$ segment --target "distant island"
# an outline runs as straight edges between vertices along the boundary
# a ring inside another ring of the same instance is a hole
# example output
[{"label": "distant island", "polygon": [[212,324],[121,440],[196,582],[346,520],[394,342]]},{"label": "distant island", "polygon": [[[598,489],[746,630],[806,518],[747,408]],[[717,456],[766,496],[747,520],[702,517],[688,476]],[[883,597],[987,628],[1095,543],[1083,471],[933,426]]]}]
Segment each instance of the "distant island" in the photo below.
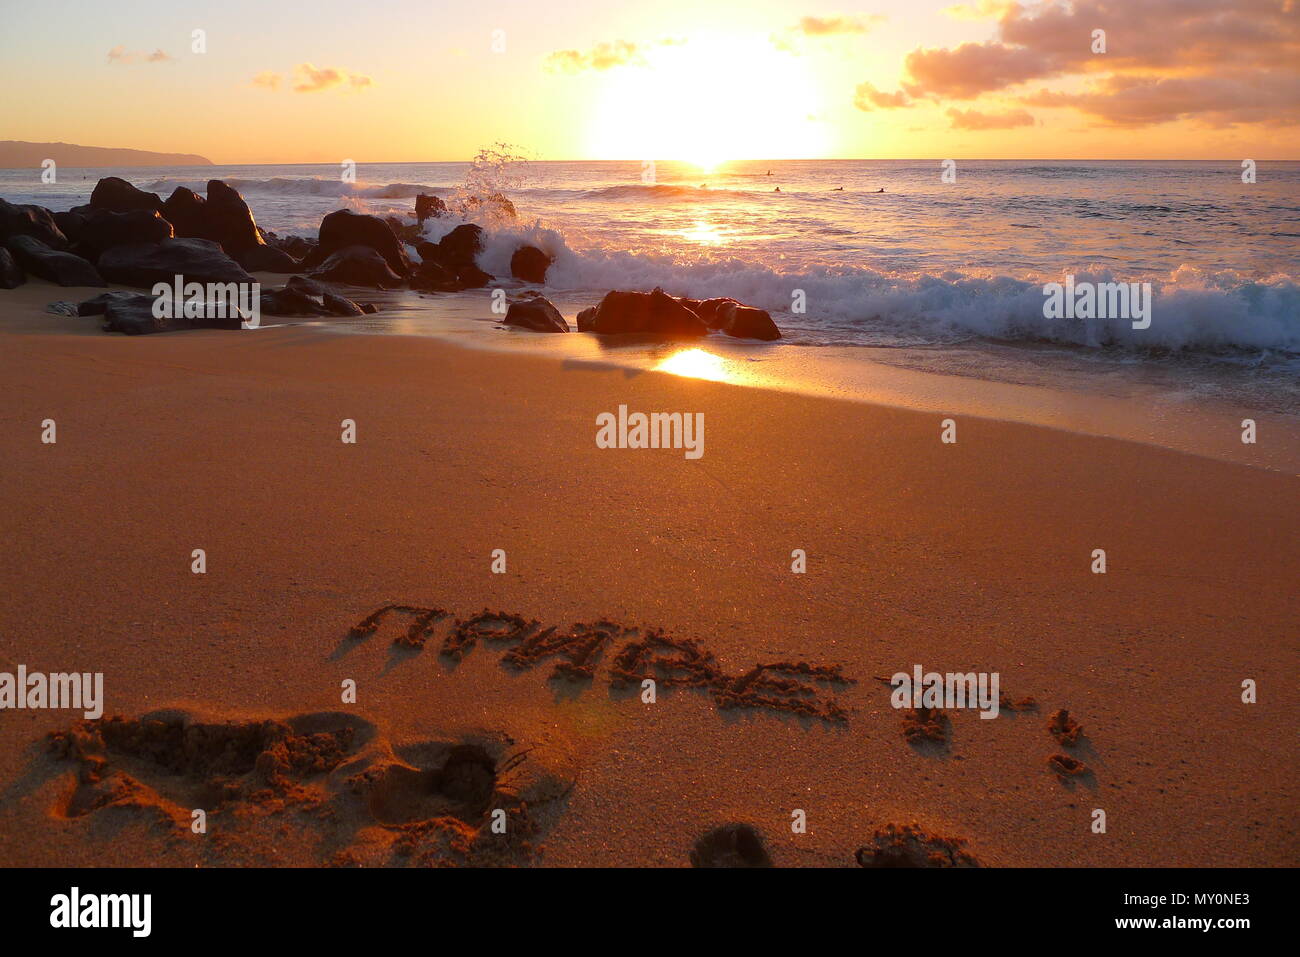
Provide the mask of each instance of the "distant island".
[{"label": "distant island", "polygon": [[152,166],[210,166],[215,165],[208,159],[197,154],[169,153],[119,148],[92,147],[63,143],[40,143],[0,140],[0,168],[40,167],[43,160],[52,159],[61,167],[129,167]]}]

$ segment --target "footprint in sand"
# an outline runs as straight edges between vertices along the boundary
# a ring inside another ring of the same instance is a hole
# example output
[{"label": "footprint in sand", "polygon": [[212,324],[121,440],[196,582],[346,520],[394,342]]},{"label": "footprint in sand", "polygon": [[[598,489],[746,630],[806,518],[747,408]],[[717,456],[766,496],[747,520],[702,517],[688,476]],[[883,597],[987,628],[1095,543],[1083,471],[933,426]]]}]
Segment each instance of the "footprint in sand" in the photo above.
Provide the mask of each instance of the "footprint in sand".
[{"label": "footprint in sand", "polygon": [[961,838],[938,835],[927,832],[917,823],[898,825],[890,823],[877,830],[871,842],[857,850],[855,857],[860,866],[871,868],[915,868],[980,867],[980,862],[965,849],[967,842]]},{"label": "footprint in sand", "polygon": [[726,868],[771,867],[772,863],[761,834],[752,826],[741,823],[732,823],[710,829],[696,841],[689,855],[692,866],[698,868]]},{"label": "footprint in sand", "polygon": [[919,749],[945,749],[950,743],[951,723],[946,713],[940,709],[921,707],[903,712],[902,733],[908,742]]},{"label": "footprint in sand", "polygon": [[[171,825],[159,836],[196,841],[187,846],[213,863],[484,865],[531,863],[542,851],[536,840],[556,821],[573,786],[572,775],[557,771],[539,748],[520,749],[507,735],[492,732],[393,746],[373,723],[352,715],[328,712],[245,722],[203,721],[183,711],[166,711],[135,718],[114,717],[80,723],[49,736],[55,757],[76,763],[75,773],[51,813],[70,821],[102,813],[146,812]],[[193,809],[203,809],[208,826],[203,838],[190,832]]]},{"label": "footprint in sand", "polygon": [[1050,756],[1047,761],[1052,770],[1064,781],[1076,778],[1087,778],[1092,776],[1091,769],[1083,762],[1069,755],[1062,753],[1058,753]]},{"label": "footprint in sand", "polygon": [[1083,734],[1083,728],[1070,715],[1067,709],[1061,709],[1050,715],[1048,727],[1050,733],[1061,745],[1072,746],[1079,744]]},{"label": "footprint in sand", "polygon": [[135,719],[116,716],[97,721],[85,721],[49,736],[51,750],[59,757],[77,762],[77,781],[54,811],[57,817],[76,818],[110,807],[130,807],[153,811],[188,827],[192,808],[215,810],[234,803],[270,804],[290,800],[304,781],[330,772],[374,734],[373,726],[361,719],[341,713],[321,712],[280,720],[215,723],[201,722],[184,711],[159,711]]},{"label": "footprint in sand", "polygon": [[[394,760],[379,762],[348,780],[352,790],[364,800],[369,815],[392,835],[390,850],[395,855],[417,865],[484,865],[529,863],[540,851],[535,842],[555,815],[547,807],[561,801],[573,789],[572,781],[540,768],[524,766],[529,752],[511,751],[508,737],[487,735],[474,739],[422,742],[393,749]],[[361,863],[354,855],[346,854],[335,863]]]}]

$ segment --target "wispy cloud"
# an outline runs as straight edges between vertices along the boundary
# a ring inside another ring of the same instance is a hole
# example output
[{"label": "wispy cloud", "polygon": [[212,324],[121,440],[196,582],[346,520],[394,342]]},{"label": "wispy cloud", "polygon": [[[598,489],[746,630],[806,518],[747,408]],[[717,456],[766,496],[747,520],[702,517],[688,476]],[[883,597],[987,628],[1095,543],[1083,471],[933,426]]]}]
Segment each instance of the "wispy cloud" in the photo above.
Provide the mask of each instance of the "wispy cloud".
[{"label": "wispy cloud", "polygon": [[281,87],[291,83],[290,89],[296,93],[313,93],[341,87],[354,90],[361,90],[373,86],[374,82],[370,76],[332,67],[319,68],[308,61],[294,67],[291,80],[278,72],[269,70],[259,72],[250,80],[253,86],[273,92],[279,91]]},{"label": "wispy cloud", "polygon": [[293,92],[298,93],[318,92],[341,86],[345,84],[355,89],[361,89],[372,85],[372,79],[368,76],[332,67],[318,68],[308,61],[297,66],[294,71]]},{"label": "wispy cloud", "polygon": [[572,49],[560,50],[549,54],[544,62],[545,69],[549,72],[577,73],[589,70],[604,71],[623,66],[647,66],[646,52],[656,46],[681,46],[687,42],[685,38],[666,37],[649,44],[640,44],[620,39],[608,42],[600,42],[587,51]]},{"label": "wispy cloud", "polygon": [[175,58],[169,55],[160,48],[148,54],[142,52],[128,51],[124,45],[118,44],[108,51],[107,57],[109,62],[124,65],[138,63],[154,63],[174,60]]},{"label": "wispy cloud", "polygon": [[864,111],[871,111],[875,109],[893,109],[906,107],[910,105],[910,99],[902,90],[891,93],[878,90],[870,82],[863,82],[856,87],[854,103],[857,108]]},{"label": "wispy cloud", "polygon": [[1027,111],[1020,109],[997,113],[984,113],[974,110],[959,110],[951,107],[947,112],[951,122],[951,129],[973,131],[1002,130],[1034,125],[1034,119]]},{"label": "wispy cloud", "polygon": [[800,38],[816,38],[865,34],[878,23],[887,19],[881,15],[857,15],[853,16],[805,16],[792,26],[771,34],[769,38],[772,44],[779,49],[794,52],[796,48],[796,41]]},{"label": "wispy cloud", "polygon": [[1016,5],[1015,0],[978,0],[974,3],[957,4],[946,8],[941,12],[954,19],[970,20],[999,19],[1007,14]]},{"label": "wispy cloud", "polygon": [[252,85],[272,91],[277,91],[280,87],[283,79],[281,75],[274,71],[262,71],[252,78]]}]

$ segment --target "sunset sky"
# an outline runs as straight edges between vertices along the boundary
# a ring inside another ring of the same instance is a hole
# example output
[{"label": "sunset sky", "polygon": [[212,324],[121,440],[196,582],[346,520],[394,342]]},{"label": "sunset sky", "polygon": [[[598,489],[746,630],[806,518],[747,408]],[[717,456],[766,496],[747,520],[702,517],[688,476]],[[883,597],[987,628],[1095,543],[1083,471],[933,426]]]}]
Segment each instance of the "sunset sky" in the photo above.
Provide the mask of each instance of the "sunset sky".
[{"label": "sunset sky", "polygon": [[[2,0],[5,30],[0,35],[0,87],[9,94],[0,118],[0,138],[199,153],[219,163],[460,160],[495,142],[509,142],[534,159],[679,159],[703,162],[749,158],[1300,158],[1300,0],[1079,0],[1072,4],[891,0],[837,4],[832,0],[699,0],[434,3],[405,0],[281,2],[17,2]],[[206,30],[206,54],[190,50],[194,29]],[[1095,29],[1105,29],[1106,53],[1091,52]]]}]

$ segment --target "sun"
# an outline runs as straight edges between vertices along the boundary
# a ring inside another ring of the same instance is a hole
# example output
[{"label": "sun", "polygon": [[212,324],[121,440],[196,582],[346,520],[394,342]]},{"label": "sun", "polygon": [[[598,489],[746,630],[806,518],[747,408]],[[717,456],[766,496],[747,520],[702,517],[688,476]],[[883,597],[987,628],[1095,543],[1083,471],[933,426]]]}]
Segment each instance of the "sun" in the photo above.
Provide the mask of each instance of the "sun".
[{"label": "sun", "polygon": [[659,46],[645,52],[643,64],[618,67],[604,75],[589,134],[589,154],[600,159],[685,161],[709,173],[728,160],[825,156],[828,136],[824,125],[812,118],[821,113],[821,96],[802,58],[774,48],[767,37],[707,34],[676,44]]}]

